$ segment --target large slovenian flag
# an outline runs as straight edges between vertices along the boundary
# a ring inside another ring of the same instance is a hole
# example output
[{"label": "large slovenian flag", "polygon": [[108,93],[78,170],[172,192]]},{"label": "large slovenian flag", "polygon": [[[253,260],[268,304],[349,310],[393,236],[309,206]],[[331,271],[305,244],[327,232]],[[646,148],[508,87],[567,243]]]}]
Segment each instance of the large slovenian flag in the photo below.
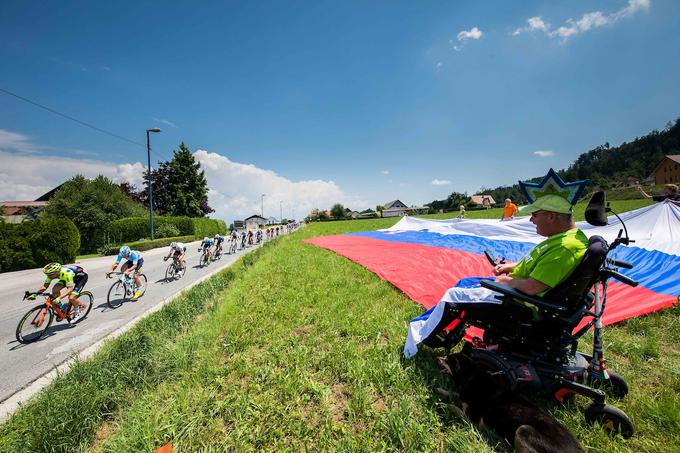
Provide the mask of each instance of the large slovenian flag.
[{"label": "large slovenian flag", "polygon": [[[536,234],[534,225],[525,217],[504,221],[484,219],[476,220],[438,220],[404,217],[390,229],[312,238],[306,242],[331,250],[365,267],[401,290],[412,299],[427,309],[434,307],[446,292],[464,278],[491,275],[491,267],[483,252],[490,249],[496,257],[503,257],[511,261],[518,261],[535,245],[545,239]],[[609,324],[672,306],[680,297],[680,208],[669,202],[662,202],[620,215],[634,244],[618,247],[609,256],[633,264],[633,269],[619,269],[620,272],[639,282],[636,288],[611,280],[609,285],[607,304],[603,322]],[[622,227],[621,222],[613,216],[606,227],[595,227],[584,222],[577,223],[587,236],[600,235],[610,242],[614,240]]]}]

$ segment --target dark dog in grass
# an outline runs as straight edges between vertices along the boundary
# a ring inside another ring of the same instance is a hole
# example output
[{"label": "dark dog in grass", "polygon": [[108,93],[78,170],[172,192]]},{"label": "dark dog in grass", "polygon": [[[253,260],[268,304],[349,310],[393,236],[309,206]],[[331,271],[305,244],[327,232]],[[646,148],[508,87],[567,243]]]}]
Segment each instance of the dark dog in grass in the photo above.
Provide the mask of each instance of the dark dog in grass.
[{"label": "dark dog in grass", "polygon": [[468,356],[459,353],[439,358],[443,372],[452,376],[458,388],[463,411],[470,420],[479,427],[491,429],[514,445],[516,451],[526,453],[574,453],[583,451],[578,441],[566,427],[553,417],[529,402],[519,397],[499,383],[498,379],[472,362]]}]

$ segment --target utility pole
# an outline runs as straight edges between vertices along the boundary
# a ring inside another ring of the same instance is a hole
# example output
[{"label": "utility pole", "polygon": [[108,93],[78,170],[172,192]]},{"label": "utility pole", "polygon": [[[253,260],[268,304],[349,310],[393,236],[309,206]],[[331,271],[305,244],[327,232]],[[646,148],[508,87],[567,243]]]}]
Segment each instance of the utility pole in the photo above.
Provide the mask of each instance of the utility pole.
[{"label": "utility pole", "polygon": [[152,241],[154,238],[153,215],[152,184],[150,162],[150,140],[149,133],[152,132],[157,133],[161,131],[159,128],[146,129],[147,141],[148,167],[148,197],[150,216],[150,237]]},{"label": "utility pole", "polygon": [[282,224],[283,217],[282,216],[282,201],[280,201],[280,223]]},{"label": "utility pole", "polygon": [[264,217],[263,212],[263,200],[265,196],[265,194],[262,194],[261,197],[261,217],[265,218]]}]

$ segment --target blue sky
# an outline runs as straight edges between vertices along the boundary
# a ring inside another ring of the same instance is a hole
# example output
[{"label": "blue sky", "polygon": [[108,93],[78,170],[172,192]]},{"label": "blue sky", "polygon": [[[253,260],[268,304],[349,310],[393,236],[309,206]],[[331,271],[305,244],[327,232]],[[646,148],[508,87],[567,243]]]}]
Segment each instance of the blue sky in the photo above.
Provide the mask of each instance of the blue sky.
[{"label": "blue sky", "polygon": [[[146,128],[158,126],[164,130],[152,137],[155,158],[167,158],[180,141],[201,152],[218,217],[234,218],[259,210],[261,193],[265,193],[265,211],[288,216],[340,201],[357,210],[397,198],[412,205],[446,197],[452,191],[473,191],[543,174],[549,167],[564,168],[581,153],[605,142],[615,145],[660,128],[680,115],[680,2],[669,0],[438,2],[387,1],[127,2],[48,2],[44,4],[5,0],[0,5],[0,87],[141,143]],[[138,181],[140,164],[147,162],[145,149],[86,128],[0,93],[0,155],[7,164],[0,172],[0,199],[26,198],[77,171],[97,172]]]}]

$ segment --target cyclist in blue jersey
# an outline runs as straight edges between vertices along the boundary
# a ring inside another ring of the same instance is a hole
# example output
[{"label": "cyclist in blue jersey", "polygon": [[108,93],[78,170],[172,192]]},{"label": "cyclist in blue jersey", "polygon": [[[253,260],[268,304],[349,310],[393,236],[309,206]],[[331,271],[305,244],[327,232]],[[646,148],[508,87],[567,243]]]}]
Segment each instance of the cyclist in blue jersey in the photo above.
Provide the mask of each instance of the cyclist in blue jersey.
[{"label": "cyclist in blue jersey", "polygon": [[123,258],[127,260],[121,267],[121,272],[126,275],[133,273],[135,282],[134,294],[132,300],[134,301],[139,298],[141,290],[141,280],[139,276],[144,262],[144,260],[139,251],[132,250],[127,246],[121,247],[115,263],[111,267],[110,271],[106,273],[107,277],[115,270]]},{"label": "cyclist in blue jersey", "polygon": [[214,241],[216,249],[215,250],[215,256],[218,257],[221,253],[223,249],[224,236],[223,238],[220,234],[216,234],[214,237]]},{"label": "cyclist in blue jersey", "polygon": [[200,243],[198,251],[201,252],[206,255],[206,264],[209,264],[210,260],[211,252],[211,248],[213,245],[213,241],[212,239],[208,237],[204,237],[201,243]]}]

